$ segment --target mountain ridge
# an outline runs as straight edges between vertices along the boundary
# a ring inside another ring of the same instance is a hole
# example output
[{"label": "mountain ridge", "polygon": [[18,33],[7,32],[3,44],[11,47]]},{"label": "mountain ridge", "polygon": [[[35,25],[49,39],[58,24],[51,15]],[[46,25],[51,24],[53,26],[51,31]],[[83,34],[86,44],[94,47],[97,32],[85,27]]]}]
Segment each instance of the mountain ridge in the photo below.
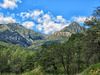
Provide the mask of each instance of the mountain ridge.
[{"label": "mountain ridge", "polygon": [[73,21],[70,25],[64,28],[60,31],[56,32],[55,33],[51,35],[47,35],[34,31],[35,30],[28,29],[24,27],[18,23],[1,24],[0,25],[0,36],[1,34],[0,39],[0,41],[6,42],[7,43],[16,44],[20,46],[29,48],[34,49],[38,49],[38,47],[39,47],[43,44],[51,44],[53,42],[62,42],[68,39],[71,35],[71,34],[80,33],[84,33],[86,29],[78,24],[77,22]]},{"label": "mountain ridge", "polygon": [[[77,22],[73,21],[69,26],[67,26],[60,31],[58,31],[53,34],[52,34],[53,35],[48,38],[46,40],[36,41],[37,43],[35,43],[35,45],[31,45],[31,46],[29,46],[30,49],[34,48],[37,49],[37,46],[36,45],[38,45],[41,46],[42,44],[50,44],[54,42],[64,42],[64,41],[67,41],[68,39],[72,34],[75,34],[75,33],[84,33],[87,30],[85,28],[79,25]],[[75,29],[77,30],[74,32]],[[36,48],[35,47],[36,46]],[[39,42],[39,43],[38,43]]]}]

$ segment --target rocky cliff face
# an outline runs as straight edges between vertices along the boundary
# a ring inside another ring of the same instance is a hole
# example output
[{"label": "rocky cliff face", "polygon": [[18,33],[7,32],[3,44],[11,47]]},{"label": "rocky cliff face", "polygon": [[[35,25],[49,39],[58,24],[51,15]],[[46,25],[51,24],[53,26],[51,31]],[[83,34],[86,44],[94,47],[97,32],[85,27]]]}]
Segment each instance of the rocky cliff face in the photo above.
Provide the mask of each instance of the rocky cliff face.
[{"label": "rocky cliff face", "polygon": [[71,35],[71,33],[69,32],[56,32],[52,35],[61,36],[65,36],[70,37]]},{"label": "rocky cliff face", "polygon": [[0,41],[2,41],[8,43],[19,45],[25,47],[31,46],[30,45],[29,41],[28,41],[24,38],[17,32],[12,32],[8,30],[7,30],[0,32]]}]

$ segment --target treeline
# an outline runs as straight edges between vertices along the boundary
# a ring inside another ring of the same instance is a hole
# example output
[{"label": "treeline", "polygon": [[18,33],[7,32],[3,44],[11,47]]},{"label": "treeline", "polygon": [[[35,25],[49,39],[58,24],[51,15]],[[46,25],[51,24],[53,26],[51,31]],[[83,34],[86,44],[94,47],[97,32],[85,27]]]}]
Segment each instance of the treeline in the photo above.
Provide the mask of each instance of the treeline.
[{"label": "treeline", "polygon": [[48,45],[43,45],[41,50],[38,54],[37,52],[37,59],[38,65],[42,66],[42,70],[43,70],[48,73],[51,74],[57,74],[55,75],[61,74],[59,75],[63,74],[70,75],[76,74],[81,72],[87,68],[92,65],[100,62],[100,7],[99,7],[94,11],[93,16],[94,17],[89,18],[85,21],[85,25],[91,27],[89,28],[88,28],[86,32],[83,35],[82,33],[72,34],[72,35],[69,39],[69,40],[63,43],[55,43]]}]

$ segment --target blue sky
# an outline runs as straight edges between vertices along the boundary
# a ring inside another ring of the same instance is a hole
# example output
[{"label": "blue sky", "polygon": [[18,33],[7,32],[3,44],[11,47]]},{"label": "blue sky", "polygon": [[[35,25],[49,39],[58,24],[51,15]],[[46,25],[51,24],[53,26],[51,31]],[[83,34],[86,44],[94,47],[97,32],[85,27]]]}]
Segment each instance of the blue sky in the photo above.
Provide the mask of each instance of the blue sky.
[{"label": "blue sky", "polygon": [[87,17],[91,16],[92,13],[95,8],[95,7],[99,6],[100,2],[99,2],[100,0],[0,0],[0,23],[12,23],[17,22],[21,24],[25,27],[45,34],[50,34],[56,32],[54,31],[58,31],[67,26],[74,20],[78,22],[78,23],[82,25]]}]

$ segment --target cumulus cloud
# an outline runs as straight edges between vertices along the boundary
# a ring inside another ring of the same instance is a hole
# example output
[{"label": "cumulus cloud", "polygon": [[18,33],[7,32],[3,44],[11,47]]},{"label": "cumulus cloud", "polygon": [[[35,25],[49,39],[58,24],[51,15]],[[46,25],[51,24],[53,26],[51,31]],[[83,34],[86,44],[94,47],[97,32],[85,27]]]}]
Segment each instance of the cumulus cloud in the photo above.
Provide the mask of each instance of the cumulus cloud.
[{"label": "cumulus cloud", "polygon": [[[21,16],[23,20],[30,18],[30,19],[35,21],[37,24],[35,27],[37,28],[35,29],[39,29],[37,30],[42,31],[46,34],[54,33],[55,31],[59,31],[65,27],[69,25],[69,22],[66,20],[60,15],[59,15],[55,17],[52,15],[48,13],[44,14],[43,10],[38,11],[40,10],[33,10],[35,11],[25,12],[21,12],[20,14],[20,18]],[[31,27],[32,27],[32,26],[31,25]]]},{"label": "cumulus cloud", "polygon": [[31,21],[27,21],[22,24],[22,25],[27,28],[30,29],[34,28],[32,27],[35,26],[35,23]]},{"label": "cumulus cloud", "polygon": [[4,8],[8,8],[13,9],[19,6],[15,3],[20,2],[21,4],[21,0],[3,0],[4,3],[0,3],[0,7]]},{"label": "cumulus cloud", "polygon": [[[44,32],[45,34],[54,33],[55,31],[59,31],[65,27],[69,25],[70,24],[65,22],[67,21],[61,17],[63,16],[60,16],[60,18],[56,18],[49,15],[50,14],[47,14],[43,15],[43,16],[39,25],[36,26],[37,29]],[[57,17],[58,17],[58,16],[57,15]]]},{"label": "cumulus cloud", "polygon": [[15,16],[15,13],[13,13],[7,12],[6,16],[11,16],[9,17],[15,18],[16,14]]},{"label": "cumulus cloud", "polygon": [[66,20],[64,18],[63,19],[61,15],[56,17],[58,18],[54,20],[58,21],[56,22],[64,22],[65,24]]},{"label": "cumulus cloud", "polygon": [[6,24],[11,23],[15,23],[17,21],[11,17],[3,17],[1,14],[0,16],[0,22],[1,24],[5,23]]},{"label": "cumulus cloud", "polygon": [[88,18],[85,16],[80,16],[78,17],[72,17],[72,19],[73,19],[79,23],[84,23],[84,21]]},{"label": "cumulus cloud", "polygon": [[54,21],[50,21],[46,22],[44,20],[43,24],[40,24],[36,26],[37,29],[44,32],[45,34],[54,33],[55,31],[59,31],[65,27],[69,25],[69,24],[56,23]]},{"label": "cumulus cloud", "polygon": [[43,10],[39,11],[40,10],[36,10],[32,11],[26,12],[21,12],[21,13],[17,15],[21,15],[19,16],[22,17],[23,20],[29,18],[31,18],[35,20],[36,19],[41,15],[43,14]]}]

